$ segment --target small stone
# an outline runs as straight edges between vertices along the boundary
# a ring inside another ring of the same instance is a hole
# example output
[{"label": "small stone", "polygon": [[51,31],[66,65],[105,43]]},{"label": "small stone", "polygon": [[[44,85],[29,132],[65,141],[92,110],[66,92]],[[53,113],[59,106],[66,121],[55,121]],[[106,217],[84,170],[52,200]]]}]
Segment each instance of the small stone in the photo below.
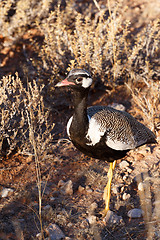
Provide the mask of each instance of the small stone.
[{"label": "small stone", "polygon": [[135,161],[139,161],[143,159],[144,157],[144,155],[139,153],[135,154],[134,157]]},{"label": "small stone", "polygon": [[93,202],[88,208],[87,212],[89,216],[92,215],[94,215],[95,211],[98,207],[98,206],[96,202]]},{"label": "small stone", "polygon": [[126,181],[128,177],[128,175],[124,175],[123,178],[124,181]]},{"label": "small stone", "polygon": [[133,171],[130,167],[126,167],[127,172],[130,173]]},{"label": "small stone", "polygon": [[117,184],[119,185],[114,185],[112,188],[113,193],[116,194],[120,193],[121,187],[124,185],[122,184]]},{"label": "small stone", "polygon": [[64,186],[65,182],[62,180],[61,179],[58,183],[58,187],[60,188],[60,187]]},{"label": "small stone", "polygon": [[80,185],[79,184],[78,190],[81,194],[83,192],[85,188]]},{"label": "small stone", "polygon": [[124,160],[125,161],[120,162],[119,165],[120,168],[123,169],[127,168],[129,165],[129,163],[128,162]]},{"label": "small stone", "polygon": [[121,194],[124,190],[125,188],[123,185],[120,190]]},{"label": "small stone", "polygon": [[143,211],[141,209],[133,208],[135,209],[130,209],[132,210],[128,211],[127,215],[129,216],[127,217],[134,218],[141,218],[143,214]]},{"label": "small stone", "polygon": [[82,221],[80,225],[80,227],[85,229],[88,228],[89,228],[89,221],[88,223],[87,219],[86,219]]},{"label": "small stone", "polygon": [[42,239],[42,233],[38,233],[37,235],[36,233],[36,238],[40,240]]},{"label": "small stone", "polygon": [[58,225],[54,224],[51,224],[47,227],[46,232],[47,233],[50,240],[60,240],[64,238],[65,238],[65,236],[61,229],[60,229]]},{"label": "small stone", "polygon": [[12,194],[14,190],[10,188],[3,188],[3,190],[1,192],[1,197],[3,198],[7,197]]},{"label": "small stone", "polygon": [[94,191],[88,186],[86,186],[86,192],[88,193],[92,193]]},{"label": "small stone", "polygon": [[124,111],[125,111],[125,106],[121,104],[117,103],[113,103],[109,105],[107,105],[117,110]]},{"label": "small stone", "polygon": [[69,226],[69,228],[73,226],[73,225],[70,221],[67,225],[68,228]]},{"label": "small stone", "polygon": [[64,183],[64,185],[60,188],[60,192],[64,195],[72,195],[73,193],[73,184],[71,180],[68,180],[68,181]]},{"label": "small stone", "polygon": [[55,199],[55,197],[50,197],[50,201],[54,201]]},{"label": "small stone", "polygon": [[140,191],[144,191],[145,187],[146,189],[146,184],[141,182],[138,184],[138,190]]},{"label": "small stone", "polygon": [[122,217],[117,215],[112,211],[108,210],[108,211],[104,219],[103,220],[104,222],[111,226],[113,225],[117,225],[125,223],[124,222]]},{"label": "small stone", "polygon": [[42,211],[42,215],[43,219],[47,220],[51,219],[54,214],[53,208],[49,205],[47,205],[43,207]]},{"label": "small stone", "polygon": [[90,211],[94,212],[95,210],[96,208],[97,210],[98,204],[95,202],[93,202],[90,206]]},{"label": "small stone", "polygon": [[130,194],[126,193],[124,193],[122,197],[124,201],[125,200],[127,200],[132,196]]},{"label": "small stone", "polygon": [[90,217],[89,215],[87,219],[89,223],[91,225],[92,225],[96,223],[96,216],[92,215],[90,215]]}]

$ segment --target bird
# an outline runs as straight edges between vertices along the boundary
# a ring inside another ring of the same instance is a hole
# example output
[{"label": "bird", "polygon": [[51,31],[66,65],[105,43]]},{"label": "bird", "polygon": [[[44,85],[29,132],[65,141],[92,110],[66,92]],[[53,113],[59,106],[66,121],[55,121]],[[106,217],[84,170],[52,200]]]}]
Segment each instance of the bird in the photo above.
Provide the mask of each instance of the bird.
[{"label": "bird", "polygon": [[124,111],[117,110],[111,107],[107,106],[94,106],[88,107],[87,101],[90,88],[93,82],[92,78],[89,72],[85,70],[81,69],[72,69],[66,78],[60,82],[56,83],[56,87],[61,87],[65,86],[70,88],[73,96],[73,103],[74,109],[73,116],[69,120],[67,124],[67,133],[71,141],[76,148],[86,155],[97,159],[106,161],[110,163],[109,171],[107,175],[108,179],[108,183],[104,189],[103,198],[105,202],[105,206],[104,213],[107,214],[109,207],[111,195],[111,184],[114,170],[116,165],[116,161],[122,158],[126,155],[129,150],[133,149],[145,144],[150,143],[156,143],[156,136],[151,130],[141,123],[128,113]]}]

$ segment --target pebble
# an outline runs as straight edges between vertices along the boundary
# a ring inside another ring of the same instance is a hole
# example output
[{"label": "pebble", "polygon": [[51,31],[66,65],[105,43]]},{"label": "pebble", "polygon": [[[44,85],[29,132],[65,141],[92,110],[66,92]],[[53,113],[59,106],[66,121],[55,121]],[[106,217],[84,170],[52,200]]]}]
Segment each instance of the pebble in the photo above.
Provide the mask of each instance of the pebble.
[{"label": "pebble", "polygon": [[85,229],[89,228],[89,223],[87,219],[86,219],[82,221],[80,225],[81,228]]},{"label": "pebble", "polygon": [[141,218],[143,214],[143,211],[141,209],[135,208],[133,210],[132,208],[129,212],[128,210],[127,216],[131,218]]},{"label": "pebble", "polygon": [[85,188],[80,185],[79,184],[78,190],[81,194],[83,192]]},{"label": "pebble", "polygon": [[124,193],[122,197],[124,201],[125,200],[127,200],[132,196],[130,194],[126,193]]},{"label": "pebble", "polygon": [[125,106],[123,104],[115,103],[111,103],[113,104],[107,105],[117,110],[124,111],[125,111]]},{"label": "pebble", "polygon": [[96,216],[92,215],[91,215],[87,217],[87,219],[90,225],[94,225],[96,222]]},{"label": "pebble", "polygon": [[53,217],[54,213],[53,208],[49,205],[47,205],[43,207],[42,212],[42,217],[47,220],[51,219]]},{"label": "pebble", "polygon": [[121,189],[121,187],[124,185],[122,184],[117,184],[119,185],[114,185],[112,188],[113,193],[116,194],[120,193]]},{"label": "pebble", "polygon": [[92,213],[98,208],[98,204],[95,202],[93,202],[90,206],[89,210],[90,208],[90,212],[92,212]]},{"label": "pebble", "polygon": [[104,222],[111,226],[113,225],[117,225],[125,223],[124,222],[122,217],[115,214],[113,211],[109,210],[108,211],[104,219],[103,218],[103,222]]},{"label": "pebble", "polygon": [[4,198],[10,195],[11,195],[11,192],[12,194],[14,190],[10,188],[3,188],[3,189],[0,194],[1,194],[1,197]]},{"label": "pebble", "polygon": [[63,182],[65,183],[61,186],[60,191],[63,195],[73,195],[73,184],[71,180],[66,181],[68,182]]},{"label": "pebble", "polygon": [[65,182],[62,180],[61,179],[58,183],[58,187],[60,188],[60,187],[64,186]]},{"label": "pebble", "polygon": [[64,238],[65,238],[65,236],[61,229],[60,229],[58,225],[54,224],[51,224],[47,227],[46,232],[47,233],[50,240],[60,240]]},{"label": "pebble", "polygon": [[125,161],[122,161],[119,163],[119,167],[122,169],[124,169],[128,167],[129,165],[129,163],[128,162],[124,160]]},{"label": "pebble", "polygon": [[133,171],[131,168],[127,167],[126,168],[127,172],[130,173]]},{"label": "pebble", "polygon": [[88,193],[92,193],[93,191],[87,184],[86,189],[87,194]]},{"label": "pebble", "polygon": [[144,191],[145,187],[146,189],[146,184],[141,182],[138,184],[138,190],[140,191]]},{"label": "pebble", "polygon": [[55,199],[55,197],[50,197],[50,201],[54,201]]},{"label": "pebble", "polygon": [[124,181],[126,181],[128,177],[127,175],[124,175],[123,178]]}]

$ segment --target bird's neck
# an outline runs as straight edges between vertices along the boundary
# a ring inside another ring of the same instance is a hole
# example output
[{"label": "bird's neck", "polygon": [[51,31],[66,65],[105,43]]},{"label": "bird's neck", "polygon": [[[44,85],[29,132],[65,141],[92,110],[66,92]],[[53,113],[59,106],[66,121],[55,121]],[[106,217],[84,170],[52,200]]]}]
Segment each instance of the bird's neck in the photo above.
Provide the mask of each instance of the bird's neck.
[{"label": "bird's neck", "polygon": [[87,106],[88,90],[84,89],[86,90],[79,92],[80,91],[76,91],[72,94],[74,94],[73,100],[74,110],[73,118],[71,127],[74,129],[74,134],[76,131],[76,134],[80,134],[80,133],[85,135],[86,131],[88,128],[88,123],[87,110]]}]

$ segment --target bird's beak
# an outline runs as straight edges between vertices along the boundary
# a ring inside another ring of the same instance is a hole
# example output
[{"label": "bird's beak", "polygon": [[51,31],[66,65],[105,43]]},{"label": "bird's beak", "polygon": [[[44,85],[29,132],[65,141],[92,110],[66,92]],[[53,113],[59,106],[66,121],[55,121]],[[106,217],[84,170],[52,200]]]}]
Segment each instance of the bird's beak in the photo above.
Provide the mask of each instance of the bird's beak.
[{"label": "bird's beak", "polygon": [[69,82],[67,78],[63,80],[55,85],[55,87],[67,86],[72,85],[76,85],[72,82]]}]

